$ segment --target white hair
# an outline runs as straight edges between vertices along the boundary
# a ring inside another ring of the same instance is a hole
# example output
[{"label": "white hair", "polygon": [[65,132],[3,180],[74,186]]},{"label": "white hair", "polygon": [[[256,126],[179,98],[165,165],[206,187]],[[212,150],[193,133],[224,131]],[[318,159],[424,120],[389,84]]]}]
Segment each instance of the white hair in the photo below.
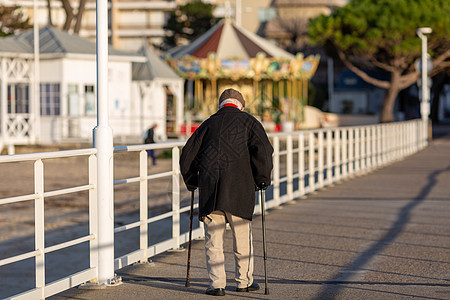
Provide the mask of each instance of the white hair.
[{"label": "white hair", "polygon": [[224,107],[225,104],[231,104],[236,105],[238,109],[242,110],[243,108],[243,104],[239,101],[237,99],[231,98],[229,98],[225,100],[220,103],[219,108],[219,109],[223,107]]}]

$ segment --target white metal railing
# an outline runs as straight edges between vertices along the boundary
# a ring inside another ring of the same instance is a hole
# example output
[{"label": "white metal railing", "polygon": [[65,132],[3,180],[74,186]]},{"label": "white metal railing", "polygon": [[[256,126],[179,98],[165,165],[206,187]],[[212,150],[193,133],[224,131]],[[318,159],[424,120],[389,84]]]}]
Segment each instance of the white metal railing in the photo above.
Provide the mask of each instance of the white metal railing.
[{"label": "white metal railing", "polygon": [[[83,149],[66,151],[0,156],[0,164],[24,161],[34,161],[34,193],[0,199],[0,205],[25,201],[35,201],[35,250],[0,260],[0,267],[35,257],[35,288],[7,299],[37,299],[44,298],[88,281],[94,282],[98,280],[99,266],[97,204],[97,178],[96,149]],[[427,124],[419,120],[405,122],[364,126],[320,129],[285,133],[269,133],[274,149],[273,161],[274,165],[272,186],[266,191],[266,209],[272,208],[348,177],[367,172],[415,153],[427,146],[428,137]],[[180,175],[179,164],[180,151],[185,142],[168,143],[114,147],[114,153],[132,152],[139,153],[139,176],[115,180],[114,185],[139,183],[139,220],[113,229],[115,234],[139,228],[138,249],[115,259],[113,263],[116,270],[136,262],[142,262],[159,253],[178,248],[188,240],[188,233],[180,230],[181,215],[189,210],[189,206],[181,207],[180,194],[186,191]],[[44,212],[44,202],[47,197],[89,190],[89,235],[49,247],[45,247]],[[89,184],[50,191],[44,191],[44,175],[45,160],[55,158],[66,158],[75,156],[86,156],[89,163]],[[89,243],[90,268],[50,283],[45,282],[45,254],[81,243]],[[149,206],[148,188],[153,180],[161,178],[171,179],[171,210],[151,217],[148,216]],[[155,174],[148,174],[148,161],[146,149],[170,149],[172,156],[172,170]],[[172,226],[171,237],[153,245],[149,245],[148,225],[168,218]],[[203,236],[203,229],[201,225],[193,231],[193,239]],[[255,213],[260,213],[261,206],[258,202],[255,208]]]},{"label": "white metal railing", "polygon": [[[18,255],[13,256],[0,260],[0,266],[6,265],[21,261],[30,258],[35,258],[35,288],[22,294],[11,297],[17,299],[41,299],[69,288],[90,280],[96,277],[97,269],[97,265],[96,261],[97,257],[96,225],[96,210],[97,206],[96,199],[96,149],[84,149],[80,150],[75,150],[40,153],[0,156],[0,164],[27,161],[34,161],[34,193],[30,194],[0,199],[0,205],[25,201],[34,201],[35,219],[35,250]],[[44,205],[44,201],[48,198],[53,196],[73,193],[83,191],[89,191],[89,235],[45,248]],[[86,156],[88,161],[89,169],[89,180],[87,185],[78,186],[50,191],[44,191],[44,174],[45,160],[50,159],[74,157],[75,156]],[[89,241],[90,253],[90,268],[68,277],[64,278],[52,283],[46,284],[45,277],[45,254]]]}]

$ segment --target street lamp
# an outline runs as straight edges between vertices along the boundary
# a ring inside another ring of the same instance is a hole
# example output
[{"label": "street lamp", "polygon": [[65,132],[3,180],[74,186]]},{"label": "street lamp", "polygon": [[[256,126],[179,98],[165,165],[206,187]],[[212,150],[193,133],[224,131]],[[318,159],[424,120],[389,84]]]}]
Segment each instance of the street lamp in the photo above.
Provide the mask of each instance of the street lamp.
[{"label": "street lamp", "polygon": [[422,92],[421,103],[421,116],[423,121],[427,121],[430,111],[430,92],[428,84],[428,72],[429,72],[428,68],[427,38],[426,34],[432,33],[432,29],[428,27],[424,27],[420,28],[417,28],[416,32],[422,42],[421,57],[421,85],[422,89],[421,94]]}]

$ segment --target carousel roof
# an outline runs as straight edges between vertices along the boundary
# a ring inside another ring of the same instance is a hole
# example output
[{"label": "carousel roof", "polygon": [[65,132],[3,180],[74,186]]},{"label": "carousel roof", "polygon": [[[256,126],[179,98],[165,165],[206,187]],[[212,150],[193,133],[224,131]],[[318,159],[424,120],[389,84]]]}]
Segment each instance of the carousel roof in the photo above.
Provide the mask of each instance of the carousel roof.
[{"label": "carousel roof", "polygon": [[192,56],[200,58],[206,58],[210,52],[215,52],[218,59],[247,59],[256,57],[256,53],[263,52],[267,57],[292,59],[296,57],[261,37],[242,28],[233,23],[230,19],[224,19],[217,24],[205,33],[186,46],[174,48],[168,52],[175,59],[187,56]]}]

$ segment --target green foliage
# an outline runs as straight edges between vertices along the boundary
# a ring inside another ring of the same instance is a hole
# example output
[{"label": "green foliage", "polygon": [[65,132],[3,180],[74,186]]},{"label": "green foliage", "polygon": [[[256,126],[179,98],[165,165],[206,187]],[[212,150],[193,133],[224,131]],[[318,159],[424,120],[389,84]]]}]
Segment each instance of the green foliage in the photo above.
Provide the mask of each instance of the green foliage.
[{"label": "green foliage", "polygon": [[19,31],[27,29],[33,27],[29,23],[29,18],[25,18],[19,6],[8,6],[0,5],[0,36],[5,36],[14,34],[19,32]]},{"label": "green foliage", "polygon": [[420,27],[431,27],[434,31],[429,37],[429,45],[430,53],[438,55],[448,49],[450,37],[450,1],[446,0],[353,0],[347,5],[335,11],[329,16],[320,16],[310,22],[309,33],[310,38],[313,43],[327,45],[329,51],[335,48],[343,50],[347,57],[357,57],[371,61],[375,60],[386,64],[395,65],[394,61],[400,58],[408,65],[412,64],[415,59],[421,55],[420,40],[416,34],[416,29]]},{"label": "green foliage", "polygon": [[186,4],[179,6],[175,11],[171,13],[167,23],[164,29],[169,30],[171,34],[165,37],[164,42],[166,48],[178,46],[182,39],[189,41],[194,39],[204,33],[217,23],[220,19],[213,17],[213,13],[214,5],[197,0]]},{"label": "green foliage", "polygon": [[[350,70],[354,72],[364,80],[379,87],[387,89],[383,101],[380,117],[381,122],[393,122],[393,109],[398,92],[416,82],[419,74],[414,67],[414,63],[421,54],[421,41],[416,33],[416,29],[422,27],[431,27],[433,31],[428,37],[428,51],[431,55],[434,63],[433,73],[437,73],[447,67],[450,51],[450,1],[446,0],[352,0],[347,5],[336,10],[329,16],[320,16],[310,22],[308,33],[312,43],[324,45],[329,55],[334,57],[337,55]],[[390,81],[385,81],[372,77],[362,69],[381,69],[390,73]]]}]

